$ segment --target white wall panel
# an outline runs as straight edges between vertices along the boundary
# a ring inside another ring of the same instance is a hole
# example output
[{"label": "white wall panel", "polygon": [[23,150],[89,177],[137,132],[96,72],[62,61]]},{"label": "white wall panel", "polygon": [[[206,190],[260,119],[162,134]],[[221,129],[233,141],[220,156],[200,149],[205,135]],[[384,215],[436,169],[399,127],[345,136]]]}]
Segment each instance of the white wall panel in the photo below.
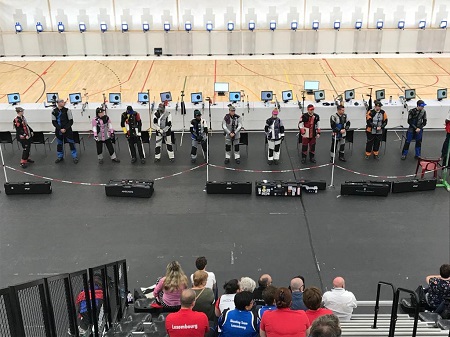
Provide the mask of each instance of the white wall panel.
[{"label": "white wall panel", "polygon": [[445,38],[444,49],[443,47],[443,52],[450,53],[450,34],[447,33]]},{"label": "white wall panel", "polygon": [[[142,33],[143,34],[129,34],[130,51],[130,55],[144,56],[148,54],[150,54],[150,52],[148,52],[148,38],[149,34],[147,32],[146,34]],[[153,50],[152,53],[153,55]]]},{"label": "white wall panel", "polygon": [[248,23],[251,19],[255,21],[257,29],[269,29],[269,22],[272,20],[276,20],[278,29],[290,29],[290,25],[291,21],[296,20],[299,22],[299,27],[303,28],[304,8],[304,0],[279,0],[275,1],[271,0],[242,0],[243,7],[242,14],[242,21],[244,30],[248,28]]},{"label": "white wall panel", "polygon": [[77,55],[77,56],[81,55],[81,56],[86,54],[85,47],[85,43],[86,33],[84,34],[73,32],[71,33],[65,33],[67,45],[67,54],[70,55]]},{"label": "white wall panel", "polygon": [[209,54],[210,50],[209,33],[202,31],[197,31],[190,33],[192,34],[193,42],[193,49],[195,52],[195,54],[201,55],[205,55]]},{"label": "white wall panel", "polygon": [[334,21],[339,20],[341,23],[341,28],[353,28],[357,19],[361,19],[367,25],[367,20],[369,1],[351,0],[333,2],[329,0],[306,0],[306,10],[305,21],[306,29],[310,29],[314,20],[318,20],[320,23],[320,28],[328,28],[332,29],[334,26]]},{"label": "white wall panel", "polygon": [[12,33],[4,33],[2,35],[4,47],[4,52],[5,56],[17,56],[24,55],[24,52],[22,38],[24,34],[19,34],[19,35]]},{"label": "white wall panel", "polygon": [[402,53],[412,53],[416,52],[417,46],[416,47],[416,42],[418,38],[418,35],[419,31],[417,30],[403,30],[405,31],[401,31],[401,36],[399,46],[399,52]]},{"label": "white wall panel", "polygon": [[433,9],[432,5],[434,0],[416,0],[412,1],[396,0],[371,0],[370,3],[369,28],[374,28],[378,19],[384,20],[384,28],[397,28],[399,20],[405,20],[405,28],[417,28],[420,20],[426,20],[428,27],[430,22]]},{"label": "white wall panel", "polygon": [[354,50],[353,45],[354,47],[354,35],[358,33],[356,30],[350,29],[352,30],[340,30],[337,35],[336,52],[337,53],[352,53]]},{"label": "white wall panel", "polygon": [[85,35],[86,49],[86,53],[89,55],[103,55],[102,38],[102,33],[87,32],[82,34]]},{"label": "white wall panel", "polygon": [[134,0],[115,0],[115,11],[116,19],[115,17],[116,26],[121,30],[121,22],[126,21],[129,25],[129,30],[142,30],[142,22],[147,21],[150,25],[150,30],[163,30],[163,25],[166,20],[172,25],[173,29],[178,29],[178,15],[177,0],[154,0],[150,1]]},{"label": "white wall panel", "polygon": [[163,53],[166,54],[168,53],[164,50],[164,35],[167,33],[155,32],[148,32],[147,34],[147,38],[149,50],[149,54],[153,55],[154,53],[154,48],[163,48]]},{"label": "white wall panel", "polygon": [[[78,31],[78,25],[80,21],[85,22],[87,29],[90,30],[98,31],[99,29],[100,22],[104,21],[108,26],[108,30],[115,30],[114,9],[112,0],[78,0],[74,1],[68,0],[49,0],[53,25],[56,32],[57,28],[57,22],[59,21],[63,22],[68,30]],[[45,7],[47,7],[47,1],[45,1]]]},{"label": "white wall panel", "polygon": [[193,29],[205,30],[205,25],[207,21],[212,21],[215,30],[226,30],[226,24],[230,21],[234,22],[236,31],[240,29],[241,13],[240,0],[215,1],[207,0],[179,0],[179,9],[180,29],[184,30],[184,23],[189,20],[193,25]]}]

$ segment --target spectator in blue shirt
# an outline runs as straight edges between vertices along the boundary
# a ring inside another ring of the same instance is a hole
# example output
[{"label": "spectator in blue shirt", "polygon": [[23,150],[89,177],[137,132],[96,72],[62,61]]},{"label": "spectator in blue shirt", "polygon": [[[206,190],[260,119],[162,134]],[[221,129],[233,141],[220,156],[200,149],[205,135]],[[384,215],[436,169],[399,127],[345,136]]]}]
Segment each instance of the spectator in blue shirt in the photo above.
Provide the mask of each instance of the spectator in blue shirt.
[{"label": "spectator in blue shirt", "polygon": [[220,337],[256,337],[259,330],[259,320],[256,313],[252,310],[253,304],[252,293],[248,291],[243,291],[236,294],[234,298],[235,306],[235,310],[224,310],[224,311],[219,319]]}]

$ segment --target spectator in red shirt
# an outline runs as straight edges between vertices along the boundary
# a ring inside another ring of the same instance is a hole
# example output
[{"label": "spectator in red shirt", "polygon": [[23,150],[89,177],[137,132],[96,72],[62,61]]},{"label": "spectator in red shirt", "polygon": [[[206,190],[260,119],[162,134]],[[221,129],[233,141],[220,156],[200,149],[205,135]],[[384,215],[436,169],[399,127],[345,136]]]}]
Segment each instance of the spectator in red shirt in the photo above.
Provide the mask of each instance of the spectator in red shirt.
[{"label": "spectator in red shirt", "polygon": [[275,294],[275,303],[278,309],[266,311],[262,317],[260,328],[260,337],[277,337],[281,336],[292,337],[308,337],[310,330],[310,323],[304,311],[300,310],[291,310],[290,308],[292,300],[292,296],[291,291],[287,288],[278,288]]},{"label": "spectator in red shirt", "polygon": [[310,287],[306,288],[303,294],[303,301],[305,305],[308,309],[306,312],[306,314],[309,320],[311,324],[317,318],[324,315],[333,315],[333,311],[325,308],[321,308],[322,300],[322,294],[320,289],[316,287]]},{"label": "spectator in red shirt", "polygon": [[207,316],[204,313],[191,310],[195,305],[195,301],[196,293],[191,289],[186,289],[182,291],[180,300],[181,304],[181,308],[178,312],[169,314],[166,319],[165,325],[169,337],[204,337],[209,330],[209,325]]}]

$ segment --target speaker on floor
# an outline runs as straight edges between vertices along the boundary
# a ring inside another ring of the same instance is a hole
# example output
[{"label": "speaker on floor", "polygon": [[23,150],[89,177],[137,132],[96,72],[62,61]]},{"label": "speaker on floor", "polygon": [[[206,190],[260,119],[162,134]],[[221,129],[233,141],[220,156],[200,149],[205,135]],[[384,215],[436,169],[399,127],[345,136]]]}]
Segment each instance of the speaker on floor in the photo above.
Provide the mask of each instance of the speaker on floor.
[{"label": "speaker on floor", "polygon": [[386,196],[390,193],[391,186],[390,182],[383,182],[367,181],[355,182],[347,181],[341,185],[341,195],[349,195],[372,196]]},{"label": "speaker on floor", "polygon": [[302,185],[300,182],[278,181],[271,181],[264,180],[260,181],[255,181],[255,191],[256,195],[261,196],[288,196],[301,197],[301,193]]},{"label": "speaker on floor", "polygon": [[399,181],[393,182],[392,187],[392,193],[400,193],[407,192],[424,191],[435,190],[436,188],[437,180],[435,179],[422,179],[424,180],[412,179],[414,180],[406,181]]},{"label": "speaker on floor", "polygon": [[252,194],[252,182],[245,182],[239,183],[241,182],[227,181],[220,182],[212,181],[207,181],[206,188],[207,194]]},{"label": "speaker on floor", "polygon": [[8,182],[4,184],[5,192],[7,195],[24,194],[51,194],[52,192],[51,181],[42,181],[40,182]]},{"label": "speaker on floor", "polygon": [[149,198],[153,195],[154,189],[154,181],[152,180],[122,179],[124,180],[110,180],[108,184],[105,187],[106,196],[125,197]]}]

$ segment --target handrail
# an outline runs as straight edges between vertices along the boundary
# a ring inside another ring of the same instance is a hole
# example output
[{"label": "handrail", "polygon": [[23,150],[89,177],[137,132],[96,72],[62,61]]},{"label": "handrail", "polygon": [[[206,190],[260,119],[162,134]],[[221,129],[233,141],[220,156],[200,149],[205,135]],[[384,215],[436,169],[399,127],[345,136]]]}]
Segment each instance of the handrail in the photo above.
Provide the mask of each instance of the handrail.
[{"label": "handrail", "polygon": [[398,301],[397,292],[395,287],[392,283],[381,281],[379,281],[377,285],[377,289],[376,302],[374,310],[375,311],[374,318],[374,323],[372,327],[372,329],[376,329],[377,327],[377,321],[379,309],[379,301],[381,289],[381,286],[384,285],[390,286],[392,289],[392,293],[393,297],[392,302],[391,313],[389,333],[388,337],[393,337],[394,335],[395,325],[397,318],[397,307],[396,303],[398,303]]},{"label": "handrail", "polygon": [[[415,299],[415,303],[414,322],[413,328],[412,337],[416,337],[419,314],[419,306],[420,308],[419,300],[417,295],[414,291],[407,289],[398,287],[396,293],[397,300],[395,303],[395,309],[397,312],[398,306],[398,301],[400,292],[404,292],[408,293]],[[394,336],[395,328],[395,323],[392,328],[392,336]]]}]

